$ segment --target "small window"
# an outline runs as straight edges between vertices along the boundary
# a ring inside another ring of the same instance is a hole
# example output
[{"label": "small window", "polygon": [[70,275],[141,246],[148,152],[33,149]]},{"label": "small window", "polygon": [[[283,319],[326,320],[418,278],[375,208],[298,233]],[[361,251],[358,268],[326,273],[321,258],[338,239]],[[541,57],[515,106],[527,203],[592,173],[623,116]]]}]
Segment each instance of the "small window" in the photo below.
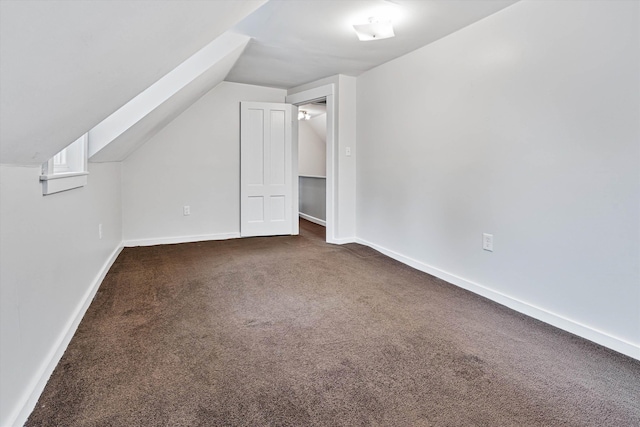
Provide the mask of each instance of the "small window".
[{"label": "small window", "polygon": [[43,186],[43,195],[46,195],[68,190],[86,185],[88,172],[87,167],[87,134],[85,134],[53,157],[48,162],[43,164],[42,170],[42,174],[40,178]]},{"label": "small window", "polygon": [[65,149],[60,152],[54,156],[53,161],[53,167],[54,173],[62,173],[69,172],[70,168],[67,162],[67,149]]}]

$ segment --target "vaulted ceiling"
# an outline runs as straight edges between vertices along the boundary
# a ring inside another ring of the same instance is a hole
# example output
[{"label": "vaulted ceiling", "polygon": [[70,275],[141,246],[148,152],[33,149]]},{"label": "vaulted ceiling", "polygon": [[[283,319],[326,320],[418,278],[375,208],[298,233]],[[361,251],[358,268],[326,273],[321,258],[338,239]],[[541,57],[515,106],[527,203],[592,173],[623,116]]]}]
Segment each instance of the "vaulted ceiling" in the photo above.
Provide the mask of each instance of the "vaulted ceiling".
[{"label": "vaulted ceiling", "polygon": [[[2,0],[0,4],[0,163],[33,165],[42,163],[83,134],[91,130],[93,161],[121,161],[206,92],[223,80],[283,88],[289,88],[336,74],[356,75],[441,38],[513,4],[516,0],[272,0],[164,0],[111,1],[41,0]],[[365,21],[370,15],[393,19],[396,38],[371,42],[359,42],[350,26],[356,21]]]},{"label": "vaulted ceiling", "polygon": [[0,8],[0,163],[21,164],[40,164],[85,133],[264,3],[267,0],[165,1],[146,0],[134,1],[102,1],[50,0],[20,1],[2,0]]},{"label": "vaulted ceiling", "polygon": [[122,161],[207,92],[222,82],[243,51],[249,40],[248,36],[227,32],[217,38],[122,107],[89,131],[89,157],[92,162]]}]

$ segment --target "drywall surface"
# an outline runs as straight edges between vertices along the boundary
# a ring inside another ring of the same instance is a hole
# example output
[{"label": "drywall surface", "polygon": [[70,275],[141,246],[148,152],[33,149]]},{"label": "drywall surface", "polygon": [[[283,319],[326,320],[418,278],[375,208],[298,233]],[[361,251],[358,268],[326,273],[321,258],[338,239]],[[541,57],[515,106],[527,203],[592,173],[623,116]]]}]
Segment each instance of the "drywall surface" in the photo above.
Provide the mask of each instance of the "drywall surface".
[{"label": "drywall surface", "polygon": [[[37,384],[44,385],[41,378],[51,361],[56,363],[55,354],[84,300],[109,260],[120,247],[122,238],[121,225],[120,164],[89,164],[88,184],[84,187],[43,197],[38,167],[0,166],[0,350],[1,354],[0,409],[0,426],[21,425],[28,413],[19,414]],[[103,226],[103,238],[99,239],[98,230],[99,223]]]},{"label": "drywall surface", "polygon": [[326,129],[326,113],[307,120],[299,120],[298,135],[298,171],[299,175],[310,176],[326,176],[326,132],[324,136],[317,132],[322,128]]},{"label": "drywall surface", "polygon": [[[608,337],[616,348],[640,359],[640,88],[639,3],[626,1],[520,2],[452,35],[361,75],[357,83],[358,104],[357,237],[435,272],[440,271],[478,291],[484,289],[493,297],[502,295],[520,302],[525,309],[546,313],[559,324],[573,325],[591,339]],[[482,233],[494,234],[494,252],[482,251]]]},{"label": "drywall surface", "polygon": [[[239,230],[239,180],[240,172],[239,121],[241,101],[283,102],[286,90],[223,82],[206,94],[137,150],[123,162],[123,223],[125,244],[132,245],[237,237]],[[190,206],[190,216],[183,215],[183,206]]]},{"label": "drywall surface", "polygon": [[339,143],[337,152],[338,160],[339,191],[337,197],[340,214],[340,220],[337,228],[338,236],[351,241],[356,234],[356,106],[356,77],[339,75],[339,89],[338,106],[339,116],[338,139]]},{"label": "drywall surface", "polygon": [[326,179],[317,177],[309,177],[299,176],[299,212],[304,215],[311,217],[306,219],[315,219],[325,221],[326,219]]}]

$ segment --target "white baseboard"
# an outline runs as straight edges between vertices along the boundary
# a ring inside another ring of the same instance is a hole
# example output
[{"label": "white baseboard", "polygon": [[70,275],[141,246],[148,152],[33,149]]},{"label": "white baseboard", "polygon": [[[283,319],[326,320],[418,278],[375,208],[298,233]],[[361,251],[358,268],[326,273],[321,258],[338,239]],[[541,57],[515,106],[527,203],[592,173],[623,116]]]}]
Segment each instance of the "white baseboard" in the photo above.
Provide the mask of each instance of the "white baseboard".
[{"label": "white baseboard", "polygon": [[398,261],[439,278],[457,286],[489,299],[521,313],[611,349],[635,359],[640,360],[640,346],[570,319],[547,310],[509,296],[479,284],[455,275],[363,239],[357,238],[356,242],[370,247]]},{"label": "white baseboard", "polygon": [[327,243],[336,244],[341,245],[351,243],[356,243],[357,239],[354,237],[350,237],[346,238],[335,238],[327,239]]},{"label": "white baseboard", "polygon": [[326,221],[312,216],[301,212],[300,211],[299,216],[302,218],[309,221],[319,225],[327,227],[326,226]]},{"label": "white baseboard", "polygon": [[14,412],[9,418],[9,425],[14,426],[23,426],[34,408],[52,373],[59,362],[78,327],[82,319],[107,273],[124,247],[120,244],[112,253],[102,267],[85,293],[52,347],[40,367],[16,408]]},{"label": "white baseboard", "polygon": [[146,246],[150,246],[166,244],[188,243],[213,240],[223,240],[240,238],[240,232],[233,232],[231,233],[226,233],[201,235],[170,237],[165,237],[145,239],[124,240],[124,247]]}]

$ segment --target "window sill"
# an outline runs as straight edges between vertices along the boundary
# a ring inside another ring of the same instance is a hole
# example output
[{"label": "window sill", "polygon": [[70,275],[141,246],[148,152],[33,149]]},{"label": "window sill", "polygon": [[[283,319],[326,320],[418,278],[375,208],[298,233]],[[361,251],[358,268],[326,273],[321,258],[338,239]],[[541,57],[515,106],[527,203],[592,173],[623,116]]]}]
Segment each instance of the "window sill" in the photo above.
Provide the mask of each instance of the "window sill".
[{"label": "window sill", "polygon": [[42,187],[43,195],[47,195],[69,190],[86,185],[88,180],[87,177],[89,173],[87,172],[69,172],[71,173],[66,173],[51,175],[44,175],[40,176],[40,180],[42,183]]}]

